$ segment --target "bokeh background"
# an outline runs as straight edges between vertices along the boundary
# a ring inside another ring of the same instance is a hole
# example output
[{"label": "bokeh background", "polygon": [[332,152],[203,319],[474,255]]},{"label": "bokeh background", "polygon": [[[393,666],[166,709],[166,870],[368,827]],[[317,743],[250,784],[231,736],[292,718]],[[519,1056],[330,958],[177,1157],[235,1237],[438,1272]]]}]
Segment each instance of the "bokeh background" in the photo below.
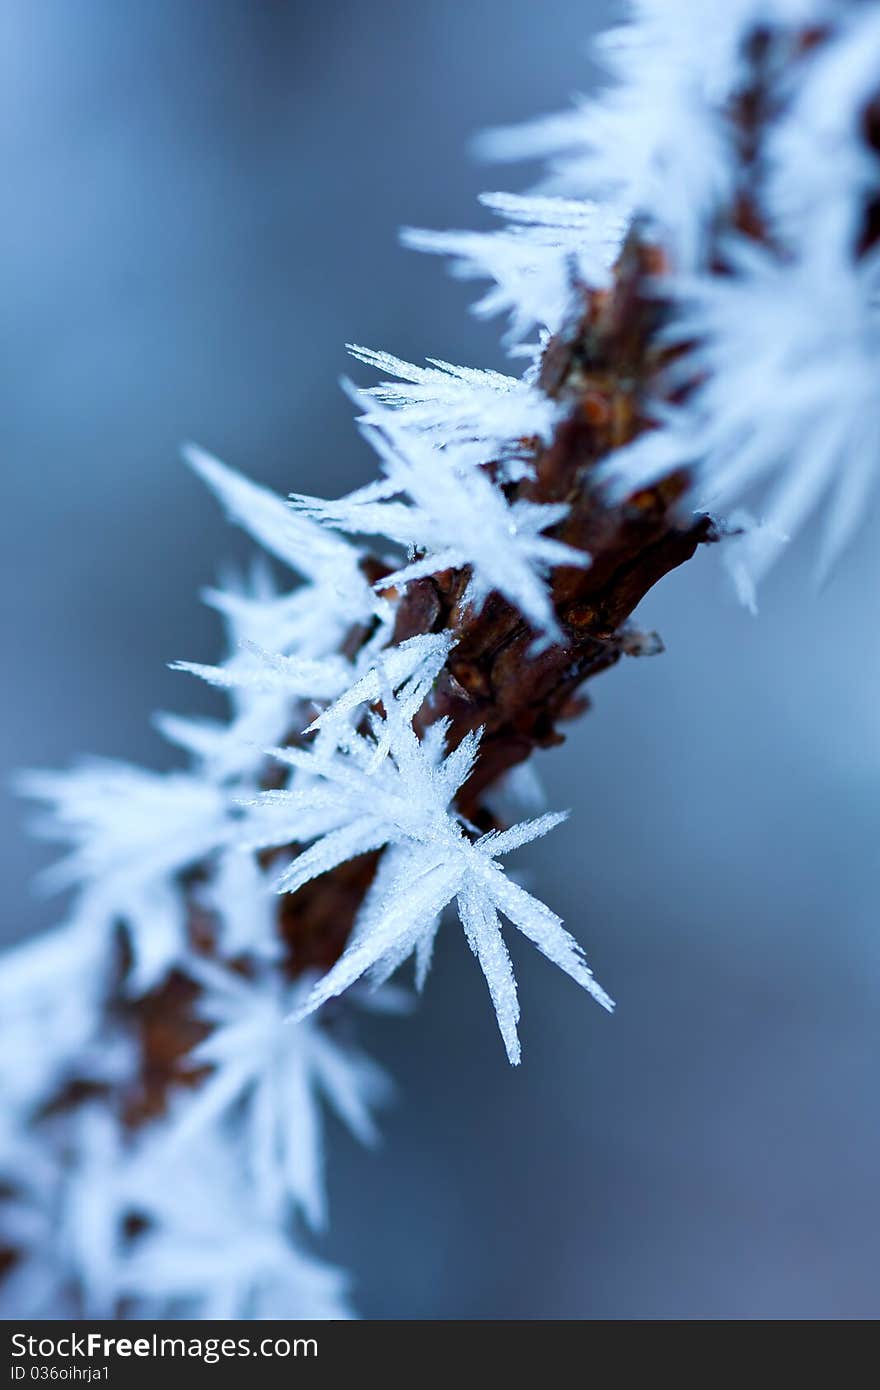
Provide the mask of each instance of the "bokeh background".
[{"label": "bokeh background", "polygon": [[[384,1318],[862,1317],[880,1315],[876,1249],[880,1230],[880,950],[877,930],[880,745],[879,561],[866,534],[822,593],[810,583],[810,536],[792,550],[751,619],[728,596],[716,557],[703,554],[647,600],[641,620],[662,631],[668,654],[619,667],[594,684],[595,709],[541,765],[552,805],[574,808],[569,824],[524,854],[534,886],[567,918],[620,1007],[612,1020],[530,950],[512,942],[524,1012],[522,1068],[507,1067],[480,976],[457,929],[447,926],[423,1006],[414,1018],[371,1024],[369,1043],[398,1077],[401,1097],[376,1157],[335,1132],[330,1175],[333,1227],[322,1249],[352,1269],[362,1312]],[[368,477],[372,464],[338,389],[346,341],[502,367],[495,330],[467,316],[468,289],[394,243],[398,225],[476,226],[475,194],[484,186],[526,186],[532,171],[480,170],[466,153],[475,129],[556,108],[597,79],[585,48],[615,7],[567,0],[212,0],[5,0],[0,10],[0,140],[3,178],[0,583],[4,663],[0,720],[3,768],[64,764],[82,750],[170,766],[175,757],[148,725],[154,708],[199,709],[209,694],[163,665],[172,658],[214,659],[219,632],[196,592],[247,548],[178,460],[178,442],[191,437],[278,489],[337,494]],[[25,836],[23,809],[4,793],[0,837],[2,934],[13,940],[55,922],[64,905],[35,899],[28,882],[51,852]]]}]

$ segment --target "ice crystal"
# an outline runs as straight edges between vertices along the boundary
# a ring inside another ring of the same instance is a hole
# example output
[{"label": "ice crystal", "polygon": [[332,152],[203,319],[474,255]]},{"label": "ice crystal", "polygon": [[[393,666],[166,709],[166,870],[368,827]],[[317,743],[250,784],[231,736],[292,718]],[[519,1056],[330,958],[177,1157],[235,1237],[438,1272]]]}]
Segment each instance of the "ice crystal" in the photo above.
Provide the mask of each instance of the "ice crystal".
[{"label": "ice crystal", "polygon": [[880,159],[865,138],[865,116],[876,96],[876,76],[880,59],[880,15],[873,4],[840,5],[824,42],[803,58],[798,74],[800,81],[789,85],[789,100],[768,135],[764,203],[776,237],[794,254],[808,253],[818,239],[839,237],[854,246],[866,205],[880,192]]},{"label": "ice crystal", "polygon": [[[515,981],[500,926],[499,913],[608,1009],[612,1002],[594,980],[580,948],[551,910],[507,877],[497,858],[547,833],[566,816],[550,814],[474,838],[454,811],[453,798],[473,768],[479,745],[479,735],[468,734],[454,750],[445,753],[442,743],[447,728],[441,720],[422,741],[413,730],[410,713],[392,696],[385,697],[385,720],[374,719],[373,737],[352,733],[344,750],[278,749],[278,759],[311,776],[307,788],[265,793],[261,801],[287,815],[318,810],[331,815],[335,825],[299,854],[279,878],[278,891],[291,892],[348,859],[384,848],[383,862],[360,912],[350,945],[340,960],[313,988],[298,1016],[302,1017],[370,971],[377,982],[385,979],[415,951],[420,982],[426,973],[438,917],[454,899],[469,943],[485,975],[509,1059],[518,1063],[520,1050],[516,1027],[519,1015]],[[388,756],[376,764],[375,745],[386,738]]]},{"label": "ice crystal", "polygon": [[880,416],[874,366],[880,344],[880,317],[877,306],[879,256],[875,252],[854,265],[848,247],[830,238],[804,257],[782,263],[771,253],[742,242],[728,245],[727,255],[736,272],[724,277],[706,275],[678,282],[680,308],[667,333],[668,342],[691,345],[676,365],[674,377],[694,382],[683,404],[659,412],[660,427],[611,457],[603,470],[619,492],[634,490],[685,464],[692,469],[698,501],[723,511],[744,501],[752,504],[769,530],[751,568],[759,579],[778,554],[786,538],[798,530],[810,514],[823,505],[822,568],[827,569],[850,538],[876,485],[880,452]]},{"label": "ice crystal", "polygon": [[361,553],[343,539],[325,531],[291,509],[271,491],[248,480],[200,448],[189,444],[184,452],[187,461],[217,496],[229,519],[244,528],[250,536],[306,582],[296,595],[295,613],[300,622],[288,638],[302,656],[318,657],[335,650],[354,620],[370,621],[377,609],[377,602],[360,568]]},{"label": "ice crystal", "polygon": [[312,1226],[326,1225],[326,1198],[324,1193],[320,1106],[321,1097],[363,1144],[372,1145],[379,1140],[371,1109],[388,1101],[391,1084],[383,1071],[359,1050],[336,1039],[330,1030],[309,1018],[295,1024],[290,1017],[299,1010],[313,983],[306,977],[288,985],[273,971],[246,977],[204,962],[189,967],[203,989],[197,1008],[198,1016],[213,1026],[208,1036],[188,1057],[193,1068],[209,1067],[212,1073],[187,1108],[178,1130],[178,1143],[225,1119],[243,1139],[249,1182],[260,1205],[270,1212],[286,1197],[301,1210]]},{"label": "ice crystal", "polygon": [[347,1281],[341,1273],[301,1249],[282,1210],[264,1211],[242,1180],[235,1152],[226,1143],[202,1142],[185,1165],[179,1162],[163,1134],[145,1148],[129,1176],[129,1201],[146,1228],[129,1251],[120,1275],[124,1292],[134,1305],[134,1316],[144,1318],[254,1319],[339,1319],[351,1316],[345,1297]]},{"label": "ice crystal", "polygon": [[551,158],[552,164],[542,188],[578,201],[598,198],[617,208],[624,219],[640,214],[652,222],[681,267],[692,267],[703,260],[716,213],[732,197],[736,132],[730,104],[746,78],[747,40],[759,25],[764,31],[823,18],[828,5],[822,0],[711,0],[696,7],[691,0],[630,0],[630,21],[601,35],[595,46],[596,57],[612,79],[597,95],[579,101],[571,111],[543,117],[521,126],[488,132],[480,139],[480,152],[495,160]]},{"label": "ice crystal", "polygon": [[270,889],[271,877],[260,865],[256,856],[236,845],[218,855],[209,881],[195,889],[195,899],[212,917],[216,924],[218,945],[225,959],[254,958],[264,960],[276,960],[283,953],[277,925],[277,917]]},{"label": "ice crystal", "polygon": [[102,1033],[101,1009],[109,980],[110,965],[104,940],[79,925],[59,927],[35,940],[23,943],[5,953],[0,980],[0,1088],[4,1101],[0,1114],[0,1151],[5,1127],[20,1125],[71,1077],[87,1075],[94,1080],[111,1073],[116,1051]]},{"label": "ice crystal", "polygon": [[47,838],[70,842],[72,852],[42,876],[47,889],[78,888],[73,919],[106,940],[118,922],[125,921],[134,958],[127,986],[136,993],[154,986],[186,953],[186,906],[176,881],[179,874],[229,841],[232,827],[226,796],[213,782],[182,772],[158,774],[121,762],[87,760],[68,773],[31,772],[20,777],[21,790],[48,804],[51,811],[35,824],[36,832]]},{"label": "ice crystal", "polygon": [[516,606],[544,638],[561,638],[545,580],[554,565],[584,566],[589,561],[583,552],[541,533],[564,520],[569,511],[566,504],[537,504],[521,498],[509,503],[465,446],[438,451],[408,432],[388,410],[380,423],[363,426],[379,456],[385,477],[335,503],[298,496],[292,499],[299,510],[349,534],[380,534],[411,550],[425,552],[378,582],[384,590],[445,569],[469,567],[471,575],[464,601],[479,607],[494,589]]},{"label": "ice crystal", "polygon": [[[484,457],[481,462],[502,462],[506,478],[514,480],[529,473],[528,460],[521,445],[536,440],[549,443],[560,407],[527,379],[482,369],[458,367],[438,359],[428,359],[429,367],[422,367],[387,354],[349,344],[349,351],[360,361],[401,379],[365,389],[361,397],[372,397],[382,405],[396,408],[407,425],[430,436],[439,447],[458,441],[481,444]],[[385,412],[367,409],[361,417],[362,422],[381,424]]]},{"label": "ice crystal", "polygon": [[452,257],[452,272],[461,279],[490,279],[496,283],[474,306],[474,313],[487,318],[503,312],[511,317],[506,343],[514,349],[534,328],[556,331],[561,327],[576,285],[604,286],[609,283],[609,273],[620,246],[625,220],[618,208],[593,202],[543,197],[520,197],[508,194],[485,194],[481,200],[490,210],[509,220],[504,231],[479,232],[461,231],[435,232],[409,228],[403,232],[404,243],[414,249]]},{"label": "ice crystal", "polygon": [[129,1210],[125,1185],[126,1170],[117,1118],[102,1104],[93,1102],[79,1108],[61,1138],[50,1133],[48,1146],[24,1148],[18,1166],[1,1173],[15,1194],[2,1211],[5,1239],[18,1239],[27,1253],[13,1273],[12,1286],[4,1293],[10,1313],[25,1317],[113,1317],[119,1296],[126,1220]]}]

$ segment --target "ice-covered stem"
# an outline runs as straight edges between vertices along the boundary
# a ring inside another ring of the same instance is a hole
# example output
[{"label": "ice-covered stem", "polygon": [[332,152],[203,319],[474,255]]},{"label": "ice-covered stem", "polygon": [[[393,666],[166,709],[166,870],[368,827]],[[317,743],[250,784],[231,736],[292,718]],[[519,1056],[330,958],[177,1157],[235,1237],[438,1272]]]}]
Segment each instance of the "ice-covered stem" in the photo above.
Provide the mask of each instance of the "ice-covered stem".
[{"label": "ice-covered stem", "polygon": [[[661,252],[637,230],[627,239],[609,291],[577,290],[570,322],[546,345],[539,378],[544,391],[567,408],[549,446],[534,453],[534,475],[508,487],[509,494],[540,503],[565,502],[571,510],[553,534],[592,557],[589,568],[561,567],[554,571],[551,598],[564,639],[535,652],[535,633],[516,608],[494,593],[478,613],[462,604],[468,572],[455,569],[410,583],[399,605],[392,642],[431,632],[451,631],[456,642],[422,717],[450,719],[449,746],[456,746],[468,732],[485,730],[474,769],[456,797],[456,807],[468,821],[484,829],[496,823],[482,796],[503,775],[538,749],[564,741],[558,726],[588,707],[580,687],[624,656],[659,650],[659,640],[631,629],[630,615],[654,583],[691,557],[700,543],[714,538],[710,519],[679,506],[686,479],[677,474],[618,503],[611,503],[594,480],[594,466],[614,448],[633,439],[646,424],[643,405],[666,353],[655,343],[665,310],[655,285],[665,269]],[[285,967],[292,974],[330,968],[342,953],[380,856],[373,853],[355,858],[279,899],[279,928],[288,948]],[[175,974],[157,991],[130,1005],[141,1043],[143,1061],[140,1087],[128,1109],[134,1123],[161,1111],[169,1085],[199,1078],[186,1059],[198,1037],[192,1006],[197,987]],[[203,925],[196,913],[191,924],[197,940]]]},{"label": "ice-covered stem", "polygon": [[[589,568],[559,567],[552,572],[551,591],[554,613],[565,640],[535,651],[534,632],[517,609],[496,592],[476,612],[463,604],[469,571],[451,570],[410,582],[400,601],[393,642],[427,632],[452,631],[456,643],[436,687],[429,718],[448,717],[452,747],[477,727],[485,731],[474,770],[456,797],[457,808],[473,825],[493,824],[483,794],[509,769],[528,758],[533,750],[562,741],[559,725],[585,707],[579,688],[626,653],[645,650],[645,644],[626,624],[648,589],[713,535],[711,522],[680,505],[689,481],[683,470],[667,472],[660,482],[616,501],[595,482],[596,465],[643,433],[648,405],[672,352],[659,335],[669,310],[656,289],[668,266],[655,233],[648,234],[637,222],[626,240],[608,289],[572,288],[569,317],[545,348],[537,383],[546,395],[565,408],[549,445],[533,450],[534,475],[504,486],[507,498],[568,505],[570,513],[552,534],[593,558]],[[781,39],[779,31],[758,27],[744,43],[743,76],[733,106],[738,146],[729,202],[717,217],[712,239],[719,248],[731,227],[755,240],[767,239],[759,209],[764,131],[780,109],[783,72],[822,40],[823,29],[804,29]],[[375,852],[346,863],[279,900],[279,926],[288,949],[285,965],[291,974],[331,967],[342,953],[379,858]],[[143,1065],[138,1093],[131,1097],[128,1114],[135,1119],[161,1111],[169,1082],[198,1076],[187,1059],[201,1026],[192,1016],[196,985],[175,973],[161,987],[127,1006],[140,1034]],[[193,931],[201,949],[210,951],[200,910],[193,913]],[[356,622],[348,642],[349,654],[366,635]],[[868,112],[865,134],[873,132]]]},{"label": "ice-covered stem", "polygon": [[458,797],[459,810],[479,824],[483,791],[535,749],[563,741],[557,725],[581,711],[578,688],[626,654],[642,654],[646,645],[626,626],[630,616],[647,591],[667,573],[691,557],[699,543],[711,537],[710,519],[677,508],[685,480],[676,475],[619,503],[609,503],[594,482],[593,467],[614,448],[631,440],[645,425],[641,404],[663,353],[653,345],[663,305],[655,293],[645,296],[645,281],[662,273],[662,255],[634,232],[622,253],[612,291],[580,291],[569,324],[547,344],[539,380],[547,394],[569,407],[550,445],[535,458],[535,474],[515,486],[516,495],[541,503],[566,502],[570,513],[553,535],[593,557],[589,568],[560,567],[553,572],[552,593],[555,614],[566,639],[534,654],[534,634],[514,607],[495,594],[477,616],[462,614],[459,607],[467,575],[453,571],[414,583],[400,606],[397,638],[451,626],[457,638],[432,706],[432,716],[451,718],[453,743],[473,728],[485,730],[477,765]]},{"label": "ice-covered stem", "polygon": [[[497,156],[556,155],[549,184],[532,196],[485,194],[484,205],[508,222],[503,232],[410,233],[409,244],[455,256],[456,273],[495,282],[479,309],[511,312],[507,344],[524,353],[535,329],[550,335],[537,370],[520,379],[429,359],[428,369],[364,348],[355,356],[401,379],[356,395],[383,476],[338,503],[296,496],[293,507],[203,453],[189,458],[231,517],[303,582],[282,596],[267,573],[210,599],[227,617],[235,651],[222,667],[182,664],[235,696],[230,724],[163,717],[160,727],[193,758],[190,771],[158,776],[117,763],[31,777],[28,791],[56,808],[53,830],[76,847],[54,879],[80,887],[72,928],[22,962],[7,997],[32,994],[18,1035],[40,1037],[43,981],[53,978],[58,1001],[88,995],[88,1008],[58,1013],[51,1047],[33,1046],[32,1084],[11,1087],[40,1137],[61,1130],[45,1192],[32,1179],[30,1153],[12,1152],[17,1192],[46,1213],[48,1191],[77,1224],[78,1196],[102,1194],[120,1147],[136,1158],[167,1128],[212,1135],[193,1167],[197,1201],[167,1205],[173,1191],[161,1176],[114,1198],[124,1276],[146,1293],[159,1261],[171,1300],[194,1292],[177,1284],[180,1249],[206,1235],[189,1220],[203,1205],[203,1155],[213,1153],[214,1211],[232,1217],[221,1267],[238,1269],[253,1217],[244,1210],[256,1189],[275,1238],[288,1241],[293,1213],[321,1225],[320,1133],[308,1099],[318,1092],[369,1142],[377,1076],[332,1033],[343,1012],[327,1004],[363,977],[381,983],[412,954],[423,982],[440,913],[452,902],[485,975],[509,1061],[519,1061],[517,989],[500,926],[502,917],[606,1007],[612,1006],[559,919],[495,861],[560,823],[550,814],[501,830],[495,784],[586,705],[581,686],[624,654],[657,650],[658,642],[629,628],[631,613],[650,587],[715,533],[701,505],[717,505],[741,540],[729,565],[743,599],[811,512],[826,511],[826,560],[834,557],[864,515],[880,452],[876,383],[878,256],[878,6],[841,1],[771,0],[699,7],[669,0],[637,0],[635,21],[607,46],[619,84],[567,115],[488,137]],[[100,1260],[74,1249],[75,1283],[89,1311],[112,1306]],[[370,559],[339,534],[381,536],[407,554],[399,570]],[[269,1288],[280,1258],[292,1286],[302,1278],[301,1258],[270,1243]],[[106,1038],[139,1038],[138,1058],[107,1066]],[[122,953],[114,970],[88,954],[117,928]],[[151,1225],[133,1242],[127,1218],[147,1196]],[[235,1306],[255,1313],[259,1267]],[[49,1228],[41,1239],[54,1264],[59,1241]],[[322,709],[317,739],[299,732]]]}]

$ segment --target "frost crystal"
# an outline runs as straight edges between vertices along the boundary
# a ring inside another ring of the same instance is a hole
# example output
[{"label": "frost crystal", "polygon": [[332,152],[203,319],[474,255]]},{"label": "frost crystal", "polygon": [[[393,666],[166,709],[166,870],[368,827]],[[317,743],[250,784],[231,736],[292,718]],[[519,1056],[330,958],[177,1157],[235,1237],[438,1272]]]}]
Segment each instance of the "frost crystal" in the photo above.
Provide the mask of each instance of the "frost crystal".
[{"label": "frost crystal", "polygon": [[184,450],[187,461],[217,496],[230,520],[244,528],[262,546],[306,582],[297,593],[296,615],[301,621],[289,639],[291,646],[294,640],[301,655],[318,656],[334,650],[354,620],[370,621],[378,606],[362,572],[360,552],[339,537],[328,533],[289,509],[280,498],[267,489],[253,483],[192,444]]},{"label": "frost crystal", "polygon": [[697,277],[679,282],[680,310],[668,331],[668,342],[694,345],[675,366],[676,379],[691,375],[695,382],[682,406],[661,412],[661,426],[610,458],[604,470],[619,493],[635,490],[683,464],[691,465],[700,503],[724,510],[744,500],[754,504],[757,489],[767,542],[753,560],[752,575],[760,579],[785,542],[824,503],[822,566],[826,571],[850,538],[877,480],[880,455],[880,402],[876,391],[875,364],[880,346],[880,316],[877,309],[878,259],[876,252],[854,266],[847,248],[828,240],[805,257],[783,265],[774,256],[742,243],[727,247],[735,275]]},{"label": "frost crystal", "polygon": [[597,96],[579,101],[573,109],[516,127],[488,132],[479,141],[480,152],[493,159],[518,160],[537,156],[553,160],[543,189],[568,195],[576,202],[597,198],[618,208],[620,217],[648,216],[681,265],[689,268],[703,260],[714,217],[732,193],[735,132],[729,104],[745,77],[746,41],[755,27],[803,23],[822,17],[828,6],[820,0],[712,0],[697,6],[690,0],[630,0],[631,21],[603,34],[596,44],[596,58],[613,80]]},{"label": "frost crystal", "polygon": [[179,874],[227,842],[232,828],[224,795],[213,783],[186,773],[157,774],[122,763],[92,759],[68,773],[31,772],[20,777],[22,791],[50,805],[51,813],[35,823],[36,832],[47,838],[70,842],[73,851],[44,875],[45,886],[55,889],[78,887],[74,920],[106,940],[118,921],[126,922],[134,958],[128,987],[138,993],[153,986],[188,952],[185,937],[186,908],[176,881]]},{"label": "frost crystal", "polygon": [[[453,798],[473,768],[479,745],[478,735],[467,735],[452,752],[444,753],[445,722],[440,721],[421,742],[413,729],[409,712],[395,697],[387,695],[385,720],[373,719],[373,737],[352,733],[344,750],[277,749],[276,757],[310,777],[307,788],[264,793],[260,802],[287,815],[319,811],[330,816],[333,826],[293,860],[278,880],[278,891],[291,892],[349,859],[382,848],[386,852],[355,926],[351,944],[335,967],[315,985],[297,1017],[303,1017],[370,971],[375,982],[383,981],[415,951],[419,984],[424,980],[440,913],[455,899],[464,931],[486,977],[509,1059],[516,1064],[520,1058],[516,986],[499,922],[500,912],[549,958],[609,1009],[612,1002],[594,980],[580,948],[551,910],[507,877],[497,858],[545,834],[566,817],[550,814],[472,839],[453,810]],[[374,748],[387,739],[388,754],[377,766]]]},{"label": "frost crystal", "polygon": [[112,1317],[119,1297],[125,1220],[128,1213],[122,1145],[116,1117],[97,1102],[79,1108],[67,1133],[60,1140],[54,1135],[54,1152],[33,1147],[22,1150],[19,1166],[1,1174],[16,1194],[3,1214],[4,1238],[13,1239],[17,1231],[27,1234],[25,1258],[14,1272],[11,1288],[6,1292],[11,1313],[24,1317]]},{"label": "frost crystal", "polygon": [[320,1096],[363,1144],[374,1145],[379,1138],[370,1111],[390,1098],[390,1083],[383,1070],[352,1046],[344,1046],[311,1019],[294,1024],[289,1016],[298,1012],[311,986],[307,977],[287,986],[274,971],[247,978],[202,962],[190,969],[204,989],[198,1004],[198,1017],[213,1025],[210,1035],[189,1054],[192,1068],[211,1067],[211,1074],[187,1109],[178,1130],[177,1143],[225,1119],[244,1140],[248,1174],[257,1203],[270,1213],[286,1198],[299,1207],[313,1227],[326,1225],[326,1199],[323,1187]]},{"label": "frost crystal", "polygon": [[492,279],[496,285],[474,305],[474,312],[485,318],[507,312],[511,319],[506,342],[513,348],[536,327],[554,332],[561,327],[576,284],[599,286],[609,283],[609,272],[619,249],[626,221],[616,206],[607,207],[593,202],[543,197],[524,198],[506,194],[485,194],[481,201],[492,211],[509,220],[506,230],[482,233],[462,231],[433,232],[407,228],[402,235],[405,244],[416,250],[452,256],[452,272],[462,279]]},{"label": "frost crystal", "polygon": [[[560,411],[557,405],[527,379],[486,370],[458,367],[436,359],[428,359],[430,366],[421,367],[384,353],[349,345],[349,350],[358,360],[401,379],[363,390],[362,397],[372,397],[382,405],[397,408],[404,423],[427,435],[440,447],[457,442],[480,443],[484,456],[480,462],[502,461],[507,479],[514,479],[528,474],[528,465],[522,453],[521,442],[536,439],[548,443]],[[360,420],[381,425],[386,412],[367,409]]]},{"label": "frost crystal", "polygon": [[73,1075],[101,1076],[103,1063],[110,1060],[106,1038],[98,1045],[103,997],[108,985],[108,958],[102,941],[80,926],[66,926],[7,951],[0,974],[0,1087],[4,1103],[0,1115],[0,1153],[3,1147],[4,1127],[21,1124]]},{"label": "frost crystal", "polygon": [[147,1228],[133,1244],[121,1274],[124,1293],[135,1303],[134,1316],[143,1318],[264,1319],[337,1319],[351,1317],[345,1298],[347,1279],[338,1271],[304,1252],[293,1237],[282,1211],[263,1212],[242,1180],[233,1149],[210,1142],[201,1143],[186,1165],[174,1160],[165,1136],[159,1135],[152,1146],[148,1144],[130,1175],[130,1201]]},{"label": "frost crystal", "polygon": [[[621,495],[686,466],[695,480],[694,502],[724,510],[746,503],[762,518],[761,542],[738,547],[739,590],[752,604],[754,587],[810,513],[827,501],[831,509],[820,558],[826,570],[850,537],[875,481],[880,436],[873,376],[877,334],[877,257],[857,250],[866,211],[880,194],[880,160],[866,138],[866,118],[875,100],[880,28],[876,6],[815,0],[731,0],[696,7],[685,0],[637,0],[628,23],[602,37],[597,50],[613,81],[606,89],[564,113],[482,136],[480,150],[494,159],[552,158],[550,173],[531,202],[534,223],[553,218],[540,210],[544,192],[591,214],[595,198],[649,227],[671,259],[676,276],[661,287],[675,302],[666,342],[688,349],[666,384],[678,408],[655,405],[659,429],[621,451],[604,470]],[[758,100],[757,119],[766,120],[765,147],[753,214],[770,232],[763,245],[718,235],[736,198],[743,139],[739,101]],[[539,318],[521,287],[499,300],[500,284],[488,305],[511,308],[520,328]],[[462,256],[466,248],[441,236],[419,244]],[[718,252],[732,274],[717,274]],[[544,301],[556,303],[545,281]]]},{"label": "frost crystal", "polygon": [[471,575],[464,602],[480,606],[495,589],[519,609],[545,639],[561,639],[544,578],[555,565],[583,566],[589,562],[585,553],[540,533],[564,520],[568,505],[536,504],[520,498],[510,504],[465,446],[436,451],[426,442],[408,433],[388,410],[379,425],[363,426],[380,458],[386,480],[368,485],[336,503],[296,496],[292,499],[300,511],[352,534],[381,534],[410,550],[427,552],[379,581],[384,590],[450,568],[470,568]]}]

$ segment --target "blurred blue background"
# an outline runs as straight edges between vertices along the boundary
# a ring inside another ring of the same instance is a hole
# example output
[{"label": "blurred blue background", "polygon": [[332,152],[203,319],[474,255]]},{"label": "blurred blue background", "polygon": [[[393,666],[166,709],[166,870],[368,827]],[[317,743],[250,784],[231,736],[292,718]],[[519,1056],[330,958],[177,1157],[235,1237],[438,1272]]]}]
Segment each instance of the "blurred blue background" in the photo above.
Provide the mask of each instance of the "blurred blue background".
[{"label": "blurred blue background", "polygon": [[[714,557],[704,554],[650,596],[641,618],[666,638],[667,655],[622,666],[594,684],[595,709],[541,765],[552,805],[574,808],[569,824],[524,854],[532,883],[567,919],[620,1008],[610,1019],[527,947],[513,943],[524,1013],[522,1068],[507,1067],[482,981],[456,928],[447,927],[422,1009],[412,1020],[374,1022],[369,1042],[400,1080],[400,1099],[377,1157],[336,1133],[330,1175],[333,1228],[323,1248],[354,1271],[360,1309],[381,1318],[861,1317],[878,1315],[880,952],[877,947],[880,647],[876,627],[877,561],[865,536],[821,594],[811,586],[809,535],[766,588],[758,620],[733,605]],[[465,154],[475,129],[557,108],[596,79],[585,48],[614,7],[566,0],[384,0],[214,0],[210,5],[176,0],[7,0],[0,11],[3,219],[2,509],[2,768],[64,764],[82,750],[169,766],[175,758],[148,726],[154,708],[199,709],[207,694],[163,663],[216,655],[218,628],[196,593],[246,547],[177,459],[178,442],[191,437],[278,489],[338,495],[373,468],[337,386],[346,340],[481,365],[502,365],[494,330],[467,317],[467,289],[394,243],[398,225],[469,226],[483,220],[472,199],[482,187],[525,185],[531,172],[478,170]],[[0,840],[3,935],[16,939],[56,921],[61,906],[34,898],[28,882],[51,852],[25,836],[22,807],[4,796]]]}]

